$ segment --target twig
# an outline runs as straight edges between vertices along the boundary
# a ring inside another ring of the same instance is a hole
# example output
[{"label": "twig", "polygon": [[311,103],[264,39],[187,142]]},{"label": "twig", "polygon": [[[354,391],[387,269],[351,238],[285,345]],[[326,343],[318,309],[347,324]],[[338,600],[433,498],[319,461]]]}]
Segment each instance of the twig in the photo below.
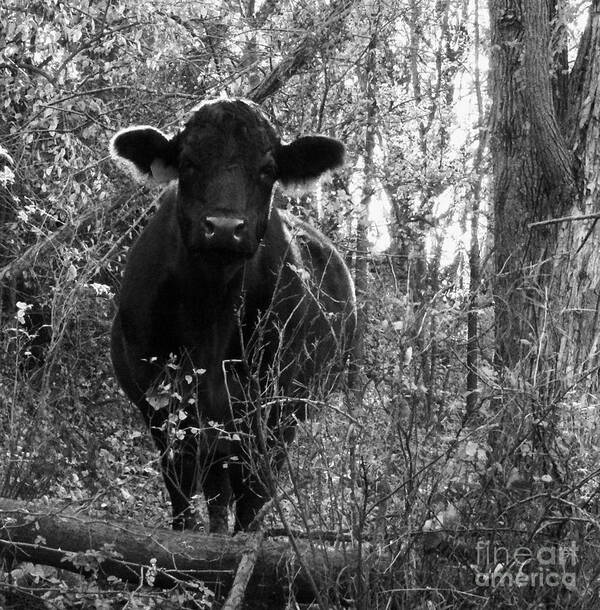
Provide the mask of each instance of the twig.
[{"label": "twig", "polygon": [[[318,542],[339,543],[352,543],[353,539],[351,534],[347,532],[339,532],[324,530],[317,530],[308,532],[297,530],[290,530],[293,535],[299,539],[307,539],[314,540]],[[288,531],[284,528],[271,528],[265,531],[265,536],[270,538],[283,537],[288,536]],[[365,540],[371,541],[370,537],[365,537]]]},{"label": "twig", "polygon": [[530,229],[536,227],[547,225],[556,224],[564,222],[568,222],[575,221],[593,219],[600,219],[600,213],[593,213],[589,214],[574,216],[568,216],[550,219],[543,221],[539,221],[531,223],[528,226]]},{"label": "twig", "polygon": [[126,205],[137,195],[137,190],[134,194],[126,198],[120,198],[115,201],[109,201],[105,208],[96,209],[86,212],[80,216],[74,221],[64,225],[40,241],[32,245],[15,259],[0,269],[0,282],[4,281],[7,277],[19,276],[22,272],[35,264],[37,258],[54,246],[65,242],[83,228],[91,224],[95,224],[102,215],[108,215],[115,210]]}]

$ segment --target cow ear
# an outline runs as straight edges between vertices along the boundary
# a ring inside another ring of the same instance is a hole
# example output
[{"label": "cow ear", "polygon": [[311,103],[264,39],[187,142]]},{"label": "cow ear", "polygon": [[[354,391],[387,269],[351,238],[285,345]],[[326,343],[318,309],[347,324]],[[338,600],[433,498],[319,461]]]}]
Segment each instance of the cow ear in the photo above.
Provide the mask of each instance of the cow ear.
[{"label": "cow ear", "polygon": [[321,136],[306,136],[297,139],[288,145],[280,145],[275,154],[278,171],[278,178],[284,187],[301,188],[316,180],[326,172],[341,166],[344,161],[345,146],[340,142],[332,138]]},{"label": "cow ear", "polygon": [[110,140],[110,153],[113,159],[123,166],[138,182],[155,183],[165,183],[178,177],[177,147],[176,142],[177,137],[170,139],[157,129],[146,126],[141,126],[124,129],[120,131]]}]

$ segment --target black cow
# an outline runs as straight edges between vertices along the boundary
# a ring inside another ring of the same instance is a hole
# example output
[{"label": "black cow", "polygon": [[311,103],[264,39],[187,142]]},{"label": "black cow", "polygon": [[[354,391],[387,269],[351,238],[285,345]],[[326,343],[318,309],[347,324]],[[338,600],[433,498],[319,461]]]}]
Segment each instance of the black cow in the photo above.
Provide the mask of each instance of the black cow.
[{"label": "black cow", "polygon": [[139,178],[171,183],[161,196],[160,207],[131,250],[123,278],[119,307],[112,331],[112,357],[116,375],[125,393],[140,409],[161,454],[162,471],[173,507],[173,528],[195,528],[196,520],[190,499],[199,483],[207,501],[211,532],[227,532],[228,507],[236,501],[236,529],[245,529],[273,491],[273,475],[282,464],[285,444],[293,439],[296,421],[304,416],[310,391],[332,389],[351,347],[355,323],[355,301],[351,277],[340,255],[324,236],[302,221],[272,207],[272,192],[276,180],[287,186],[310,181],[343,163],[344,147],[336,140],[320,136],[303,137],[284,145],[260,107],[242,99],[221,99],[200,104],[179,133],[170,139],[152,127],[135,127],[119,132],[111,142],[111,154]]}]

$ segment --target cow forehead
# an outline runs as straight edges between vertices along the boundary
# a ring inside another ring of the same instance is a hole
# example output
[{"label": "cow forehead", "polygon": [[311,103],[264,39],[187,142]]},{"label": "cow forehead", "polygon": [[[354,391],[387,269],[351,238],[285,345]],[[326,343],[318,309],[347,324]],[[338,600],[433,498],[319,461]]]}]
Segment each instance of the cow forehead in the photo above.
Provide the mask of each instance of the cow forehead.
[{"label": "cow forehead", "polygon": [[192,109],[191,120],[196,116],[206,116],[216,120],[228,114],[236,114],[241,117],[245,117],[249,118],[254,117],[256,120],[263,121],[270,124],[269,118],[259,105],[249,100],[241,98],[216,98],[202,101]]},{"label": "cow forehead", "polygon": [[198,146],[229,147],[259,150],[265,152],[273,147],[278,143],[279,139],[271,123],[260,107],[249,101],[237,99],[231,100],[220,99],[203,103],[194,110],[183,131],[182,136],[184,146],[194,148]]}]

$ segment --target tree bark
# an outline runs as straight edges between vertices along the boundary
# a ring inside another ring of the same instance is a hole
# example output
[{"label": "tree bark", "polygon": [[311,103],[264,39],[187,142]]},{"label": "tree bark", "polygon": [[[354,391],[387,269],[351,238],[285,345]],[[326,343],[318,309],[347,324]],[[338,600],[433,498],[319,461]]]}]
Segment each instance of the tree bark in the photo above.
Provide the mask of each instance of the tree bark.
[{"label": "tree bark", "polygon": [[[64,510],[0,498],[0,550],[18,560],[53,566],[76,572],[94,572],[107,576],[111,575],[132,583],[148,582],[148,575],[152,575],[151,560],[155,560],[154,586],[168,588],[179,582],[199,579],[220,598],[230,589],[240,562],[252,546],[254,570],[247,583],[245,607],[283,608],[291,590],[298,602],[308,602],[314,599],[308,574],[299,567],[300,563],[286,541],[264,540],[261,545],[255,545],[255,534],[239,535],[234,537],[205,535],[194,532],[177,532],[161,529],[152,530],[126,523],[114,523],[68,513]],[[302,559],[325,598],[336,599],[340,595],[352,597],[352,582],[359,559],[355,550],[322,546],[296,541]],[[363,556],[362,567],[371,560]]]},{"label": "tree bark", "polygon": [[[600,364],[600,331],[598,315],[600,308],[600,235],[597,217],[560,223],[558,237],[559,246],[555,261],[553,294],[561,295],[562,311],[560,326],[562,330],[555,348],[558,355],[558,364],[567,384],[581,383],[591,392],[597,391],[599,385],[598,368]],[[564,216],[594,215],[600,211],[600,91],[598,84],[600,77],[600,0],[593,0],[587,25],[581,40],[576,60],[570,75],[568,114],[568,132],[570,149],[574,151],[578,167],[578,194],[572,200]]]},{"label": "tree bark", "polygon": [[548,0],[527,0],[523,5],[524,47],[523,61],[525,72],[527,94],[526,98],[529,108],[529,115],[532,126],[533,142],[543,173],[544,182],[551,198],[556,199],[556,205],[562,207],[572,197],[575,187],[573,168],[573,155],[567,146],[565,138],[559,127],[553,98],[550,61],[550,19],[548,9]]},{"label": "tree bark", "polygon": [[[598,312],[600,304],[600,237],[594,215],[600,208],[600,91],[597,85],[600,75],[600,0],[591,1],[589,18],[565,94],[564,80],[551,76],[561,65],[551,66],[552,61],[564,63],[564,49],[550,45],[550,21],[555,3],[544,0],[489,0],[492,37],[492,122],[491,144],[494,173],[494,194],[496,265],[495,293],[498,362],[509,367],[520,364],[519,370],[545,397],[558,396],[566,389],[585,380],[586,388],[593,391],[598,387],[597,371],[600,361]],[[565,222],[545,223],[539,221],[566,217]],[[567,220],[578,216],[590,216],[585,220]],[[537,222],[530,230],[526,224]]]},{"label": "tree bark", "polygon": [[560,215],[573,191],[574,184],[572,159],[559,128],[551,96],[551,79],[548,57],[549,23],[546,0],[490,0],[491,52],[491,93],[492,101],[490,146],[493,170],[493,203],[494,207],[496,360],[499,368],[519,366],[522,374],[535,383],[540,364],[545,374],[555,378],[555,362],[542,361],[537,357],[542,351],[553,360],[547,328],[549,300],[547,290],[551,279],[552,257],[556,250],[557,238],[553,225],[545,225],[537,231],[530,233],[529,223]]}]

